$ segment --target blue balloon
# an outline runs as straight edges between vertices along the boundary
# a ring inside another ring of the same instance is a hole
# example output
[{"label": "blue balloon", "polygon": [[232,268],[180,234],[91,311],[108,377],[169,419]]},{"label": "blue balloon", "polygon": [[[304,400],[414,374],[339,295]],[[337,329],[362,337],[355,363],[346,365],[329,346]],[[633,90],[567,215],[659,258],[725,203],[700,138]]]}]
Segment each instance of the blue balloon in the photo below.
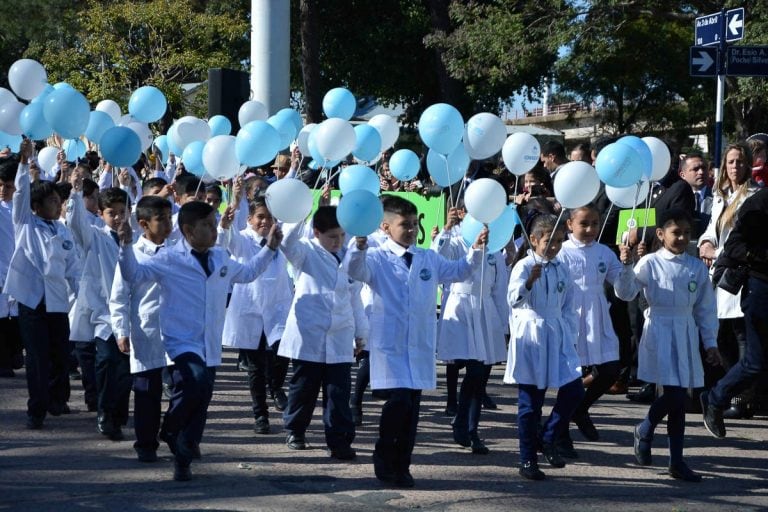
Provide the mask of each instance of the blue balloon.
[{"label": "blue balloon", "polygon": [[185,169],[196,176],[202,178],[206,171],[202,157],[203,149],[205,145],[205,141],[193,141],[185,148],[181,156]]},{"label": "blue balloon", "polygon": [[109,114],[101,111],[91,111],[89,117],[89,122],[87,128],[86,126],[85,134],[87,138],[96,144],[99,144],[102,136],[105,131],[114,126],[114,122]]},{"label": "blue balloon", "polygon": [[175,142],[175,138],[171,135],[171,131],[176,129],[178,125],[174,124],[168,129],[168,134],[167,141],[169,153],[172,153],[179,157],[183,154],[183,149],[178,146]]},{"label": "blue balloon", "polygon": [[381,202],[377,196],[369,191],[360,189],[344,194],[339,202],[336,212],[337,219],[341,227],[349,234],[355,236],[366,236],[376,231],[381,223],[383,216],[383,207]]},{"label": "blue balloon", "polygon": [[109,163],[117,167],[127,167],[131,166],[139,160],[141,153],[141,141],[138,135],[130,128],[123,126],[116,126],[105,131],[101,138],[100,148],[103,158]]},{"label": "blue balloon", "polygon": [[215,115],[208,120],[208,124],[211,129],[211,137],[219,135],[231,135],[232,126],[230,120],[226,117],[222,115]]},{"label": "blue balloon", "polygon": [[278,117],[282,119],[284,117],[290,119],[296,129],[297,134],[303,127],[303,121],[300,114],[294,109],[288,108],[284,108],[276,113],[274,117]]},{"label": "blue balloon", "polygon": [[419,134],[423,142],[432,150],[444,155],[450,154],[461,142],[464,130],[464,121],[458,110],[453,106],[443,103],[439,103],[430,106],[423,112],[419,120],[418,127]]},{"label": "blue balloon", "polygon": [[67,161],[76,161],[76,160],[84,157],[86,152],[86,148],[85,144],[82,140],[78,139],[70,139],[63,142],[62,148],[65,152]]},{"label": "blue balloon", "polygon": [[272,116],[266,122],[272,125],[279,135],[280,138],[278,150],[286,149],[295,138],[298,132],[292,119],[286,115],[279,116]]},{"label": "blue balloon", "polygon": [[381,152],[382,140],[379,131],[375,128],[367,124],[361,124],[354,127],[356,138],[356,144],[355,148],[352,152],[353,156],[360,161],[367,162],[373,161],[378,157]]},{"label": "blue balloon", "polygon": [[[521,223],[515,204],[508,204],[498,218],[488,225],[489,233],[488,242],[486,250],[489,254],[496,253],[505,247],[512,238],[515,227]],[[461,232],[464,242],[469,246],[473,245],[477,237],[483,228],[483,224],[467,213],[461,223]]]},{"label": "blue balloon", "polygon": [[643,179],[648,180],[651,176],[653,168],[653,157],[650,149],[646,143],[639,137],[631,135],[620,137],[616,142],[621,144],[625,144],[635,149],[641,158],[642,166]]},{"label": "blue balloon", "polygon": [[328,118],[336,117],[346,120],[350,120],[356,109],[356,100],[353,94],[345,88],[340,87],[329,90],[324,97],[322,102],[323,110]]},{"label": "blue balloon", "polygon": [[448,187],[459,181],[463,178],[470,163],[470,159],[465,149],[463,144],[459,144],[447,157],[434,150],[430,149],[427,155],[427,168],[435,183],[442,187]]},{"label": "blue balloon", "polygon": [[46,121],[43,112],[43,102],[35,102],[33,101],[22,109],[19,119],[19,124],[24,134],[29,138],[35,140],[42,140],[52,135],[53,130]]},{"label": "blue balloon", "polygon": [[53,130],[65,139],[75,139],[82,135],[87,128],[90,116],[90,106],[87,100],[81,93],[70,87],[55,88],[43,99],[43,113],[46,121]]},{"label": "blue balloon", "polygon": [[163,93],[157,88],[153,86],[142,86],[133,92],[128,103],[128,110],[131,115],[138,120],[147,123],[158,121],[165,113],[167,106],[167,102]]},{"label": "blue balloon", "polygon": [[0,130],[0,149],[7,147],[13,152],[18,153],[20,149],[20,145],[23,139],[21,135],[11,135],[4,132]]},{"label": "blue balloon", "polygon": [[366,190],[377,196],[380,194],[380,183],[379,178],[375,171],[369,167],[361,165],[352,165],[346,167],[340,171],[338,180],[339,188],[342,194],[346,194],[355,190]]},{"label": "blue balloon", "polygon": [[641,157],[635,149],[626,144],[612,143],[602,149],[598,154],[595,163],[595,167],[600,178],[605,184],[613,187],[622,188],[637,184],[643,175],[643,165]]},{"label": "blue balloon", "polygon": [[236,137],[235,150],[238,161],[242,164],[254,167],[264,165],[275,159],[275,157],[280,149],[281,140],[278,131],[270,124],[264,121],[257,120],[249,123],[239,131]]},{"label": "blue balloon", "polygon": [[416,153],[408,149],[401,149],[394,152],[390,158],[389,163],[391,174],[401,181],[408,181],[416,177],[420,169],[420,161]]},{"label": "blue balloon", "polygon": [[54,86],[47,84],[42,91],[36,97],[31,100],[31,103],[34,103],[42,101],[49,94],[54,90]]},{"label": "blue balloon", "polygon": [[161,159],[163,164],[166,164],[169,156],[169,149],[168,136],[164,134],[155,138],[153,143],[154,145],[160,153]]},{"label": "blue balloon", "polygon": [[57,89],[67,88],[74,89],[69,83],[63,82],[58,82],[52,86],[53,89]]}]

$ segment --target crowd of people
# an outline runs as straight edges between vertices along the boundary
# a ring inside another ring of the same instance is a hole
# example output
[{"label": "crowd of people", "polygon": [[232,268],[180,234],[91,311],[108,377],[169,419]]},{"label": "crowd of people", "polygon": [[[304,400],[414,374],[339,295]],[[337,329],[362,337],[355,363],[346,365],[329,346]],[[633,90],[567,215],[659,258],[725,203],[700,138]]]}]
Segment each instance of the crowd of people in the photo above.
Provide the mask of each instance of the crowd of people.
[{"label": "crowd of people", "polygon": [[[572,422],[588,441],[601,437],[589,408],[606,393],[621,393],[633,380],[647,383],[633,399],[651,403],[646,418],[634,428],[634,455],[639,466],[652,464],[651,445],[657,425],[666,417],[670,476],[694,483],[702,479],[683,459],[685,414],[700,402],[705,428],[717,437],[725,437],[724,418],[750,417],[756,406],[768,337],[768,237],[763,232],[768,211],[764,184],[767,138],[757,138],[728,146],[715,177],[701,154],[688,152],[652,194],[657,221],[647,229],[623,230],[603,191],[591,204],[565,212],[566,223],[558,223],[561,208],[553,194],[552,180],[567,161],[564,145],[553,141],[542,146],[541,164],[518,180],[492,165],[473,164],[448,196],[458,198],[447,210],[445,226],[435,228],[430,249],[415,246],[420,221],[415,205],[400,195],[381,195],[384,216],[378,231],[366,237],[349,237],[339,224],[330,197],[332,174],[306,168],[298,148],[277,157],[271,169],[250,169],[225,188],[187,173],[177,156],[155,153],[132,168],[115,169],[90,152],[81,162],[67,162],[63,151],[50,174],[39,168],[33,141],[23,140],[18,154],[5,153],[0,163],[1,376],[10,377],[24,364],[28,391],[27,428],[41,429],[47,417],[69,413],[70,370],[79,366],[87,409],[96,413],[96,431],[114,441],[123,440],[133,390],[134,447],[139,461],[154,462],[162,440],[174,455],[174,480],[190,480],[192,461],[198,458],[223,346],[237,348],[252,400],[255,434],[270,433],[269,404],[281,412],[288,447],[299,451],[309,446],[305,435],[321,390],[325,441],[330,457],[342,461],[355,459],[355,428],[362,423],[363,395],[368,385],[383,402],[372,462],[377,479],[399,487],[413,487],[410,465],[417,434],[422,391],[437,387],[437,360],[447,363],[446,415],[450,415],[453,440],[478,455],[490,453],[480,434],[481,409],[496,407],[486,389],[492,366],[505,362],[504,383],[518,385],[517,418],[521,477],[535,481],[545,478],[537,454],[558,469],[576,454],[569,428]],[[463,238],[461,189],[480,176],[503,181],[523,223],[503,250],[489,253],[487,228],[469,242]],[[263,196],[268,185],[278,179],[300,179],[323,190],[318,209],[306,221],[291,225],[275,221]],[[424,169],[412,182],[400,183],[387,170],[387,153],[378,168],[382,190],[441,194]],[[590,163],[599,147],[578,146],[570,156]],[[546,391],[558,389],[550,415],[542,417]],[[167,409],[163,412],[163,389],[169,393]],[[358,363],[353,392],[352,365]],[[291,365],[287,396],[283,389]],[[460,369],[465,373],[457,393]]]}]

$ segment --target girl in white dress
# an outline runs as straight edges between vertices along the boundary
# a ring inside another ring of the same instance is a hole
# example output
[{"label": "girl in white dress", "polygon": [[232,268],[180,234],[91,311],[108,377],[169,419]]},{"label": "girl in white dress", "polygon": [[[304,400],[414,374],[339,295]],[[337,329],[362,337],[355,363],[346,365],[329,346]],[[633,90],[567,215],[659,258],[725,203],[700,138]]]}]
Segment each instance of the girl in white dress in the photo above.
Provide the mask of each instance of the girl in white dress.
[{"label": "girl in white dress", "polygon": [[544,456],[553,467],[564,467],[565,463],[555,447],[555,443],[565,432],[575,409],[584,397],[579,359],[575,349],[577,322],[573,300],[573,283],[566,266],[555,258],[561,247],[564,237],[563,230],[556,227],[556,216],[535,212],[526,224],[530,239],[530,248],[525,244],[519,254],[520,259],[512,269],[507,296],[510,312],[510,342],[504,382],[519,384],[518,415],[521,460],[520,475],[527,479],[540,480],[546,476],[538,469],[537,457],[538,431],[546,390],[550,387],[559,388],[556,402],[549,418],[544,426],[541,441]]},{"label": "girl in white dress", "polygon": [[[701,481],[701,476],[690,469],[683,459],[683,443],[685,426],[685,400],[687,389],[704,386],[703,369],[699,349],[700,338],[706,350],[706,360],[712,364],[719,364],[720,359],[716,345],[717,317],[714,292],[704,262],[685,253],[691,234],[692,220],[687,212],[672,208],[662,213],[657,221],[656,235],[662,247],[655,252],[642,257],[631,272],[622,274],[615,287],[616,295],[623,300],[632,300],[640,290],[644,291],[649,307],[645,312],[645,321],[639,348],[638,379],[657,384],[657,389],[663,386],[663,394],[652,404],[646,417],[634,430],[634,454],[639,465],[651,465],[651,446],[655,428],[666,415],[670,455],[669,474],[675,478],[693,482]],[[621,245],[621,262],[631,264],[630,248]],[[643,254],[644,248],[641,243],[637,254]]]}]

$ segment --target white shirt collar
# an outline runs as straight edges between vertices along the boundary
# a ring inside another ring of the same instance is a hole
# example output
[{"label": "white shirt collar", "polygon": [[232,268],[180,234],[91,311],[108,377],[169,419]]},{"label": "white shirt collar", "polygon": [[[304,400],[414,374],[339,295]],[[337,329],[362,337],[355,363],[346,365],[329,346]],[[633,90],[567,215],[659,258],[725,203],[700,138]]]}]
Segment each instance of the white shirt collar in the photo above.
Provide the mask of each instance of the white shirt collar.
[{"label": "white shirt collar", "polygon": [[685,257],[685,253],[676,254],[663,247],[657,251],[662,258],[667,260],[682,259]]},{"label": "white shirt collar", "polygon": [[574,246],[578,248],[592,246],[595,242],[594,240],[588,243],[584,243],[578,240],[571,234],[568,235],[569,239]]},{"label": "white shirt collar", "polygon": [[392,240],[391,238],[387,238],[383,245],[397,256],[402,257],[408,250]]}]

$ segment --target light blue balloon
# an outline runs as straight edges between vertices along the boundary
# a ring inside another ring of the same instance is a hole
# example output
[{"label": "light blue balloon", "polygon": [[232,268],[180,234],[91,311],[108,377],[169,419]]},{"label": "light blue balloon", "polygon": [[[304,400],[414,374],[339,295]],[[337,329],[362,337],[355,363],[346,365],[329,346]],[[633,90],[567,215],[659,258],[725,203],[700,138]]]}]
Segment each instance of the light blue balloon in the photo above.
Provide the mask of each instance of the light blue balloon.
[{"label": "light blue balloon", "polygon": [[626,135],[615,141],[620,144],[625,144],[635,149],[641,158],[642,166],[643,179],[646,180],[650,179],[653,168],[653,157],[650,149],[646,143],[639,137],[632,135]]},{"label": "light blue balloon", "polygon": [[296,130],[297,134],[303,127],[303,121],[300,114],[295,109],[287,108],[283,108],[275,114],[275,117],[283,118],[284,117],[289,118],[292,122]]},{"label": "light blue balloon", "polygon": [[281,140],[278,131],[270,124],[264,121],[255,120],[249,123],[239,131],[236,137],[235,150],[238,160],[242,164],[255,167],[266,164],[273,160],[280,149]]},{"label": "light blue balloon", "polygon": [[169,155],[169,151],[168,136],[164,134],[159,136],[154,139],[153,143],[160,153],[161,159],[163,164],[166,165]]},{"label": "light blue balloon", "polygon": [[356,146],[352,153],[354,157],[363,162],[370,162],[376,159],[381,152],[382,140],[379,131],[375,128],[367,124],[361,124],[354,127],[356,138]]},{"label": "light blue balloon", "polygon": [[339,188],[342,194],[346,194],[355,190],[366,190],[377,196],[380,194],[380,182],[378,176],[374,170],[369,167],[362,165],[352,165],[346,167],[340,171],[338,180]]},{"label": "light blue balloon", "polygon": [[20,145],[23,139],[21,135],[11,135],[4,132],[0,130],[0,149],[7,147],[14,153],[18,153],[20,149]]},{"label": "light blue balloon", "polygon": [[430,149],[427,155],[427,168],[435,183],[442,187],[448,187],[458,182],[463,178],[470,163],[470,159],[463,145],[459,144],[447,157],[434,150]]},{"label": "light blue balloon", "polygon": [[273,116],[266,121],[275,128],[280,136],[280,140],[278,150],[282,150],[288,148],[290,144],[295,138],[297,134],[296,126],[291,118],[286,115],[279,116],[281,117]]},{"label": "light blue balloon", "polygon": [[35,102],[33,101],[22,109],[19,119],[19,124],[24,134],[29,138],[35,140],[42,140],[52,135],[53,130],[46,121],[43,112],[43,102]]},{"label": "light blue balloon", "polygon": [[205,145],[205,141],[193,141],[185,148],[181,156],[185,169],[196,176],[202,178],[206,171],[202,157],[203,149]]},{"label": "light blue balloon", "polygon": [[461,142],[464,130],[464,121],[459,111],[453,106],[443,103],[439,103],[430,106],[421,115],[418,126],[419,135],[424,143],[432,150],[444,155],[450,154]]},{"label": "light blue balloon", "polygon": [[215,115],[208,120],[208,124],[211,129],[211,137],[219,135],[231,135],[232,126],[230,120],[226,117],[222,115]]},{"label": "light blue balloon", "polygon": [[394,152],[390,158],[389,163],[391,174],[401,181],[409,181],[416,177],[420,169],[420,161],[416,153],[408,149],[401,149]]},{"label": "light blue balloon", "polygon": [[149,123],[157,121],[164,115],[167,108],[167,102],[163,93],[157,88],[153,86],[142,86],[134,91],[131,96],[128,105],[128,112],[135,118],[142,122]]},{"label": "light blue balloon", "polygon": [[171,131],[176,129],[176,124],[174,124],[169,128],[167,140],[168,148],[169,152],[179,157],[180,157],[184,150],[178,146],[174,141],[175,140],[173,136],[171,136]]},{"label": "light blue balloon", "polygon": [[85,134],[87,138],[96,144],[99,144],[102,136],[105,131],[114,126],[114,122],[109,114],[101,111],[91,111],[89,115],[89,122],[87,128],[86,126]]},{"label": "light blue balloon", "polygon": [[86,148],[85,144],[82,140],[78,139],[70,139],[63,142],[62,148],[65,152],[67,161],[76,161],[76,160],[84,157],[86,152]]},{"label": "light blue balloon", "polygon": [[63,82],[58,82],[52,86],[52,88],[58,90],[58,89],[67,88],[74,89],[69,83]]},{"label": "light blue balloon", "polygon": [[134,131],[127,127],[123,126],[116,126],[105,131],[101,138],[100,148],[103,158],[108,162],[114,166],[121,167],[127,167],[131,166],[138,161],[141,154],[141,141],[138,135]]},{"label": "light blue balloon", "polygon": [[54,87],[49,84],[46,84],[44,88],[36,97],[31,100],[31,103],[35,103],[44,100],[47,96],[49,94],[54,90]]},{"label": "light blue balloon", "polygon": [[315,130],[312,130],[309,135],[307,141],[307,145],[310,152],[310,155],[315,162],[318,167],[312,169],[325,168],[332,168],[338,165],[342,160],[326,161],[320,154],[316,146],[316,140],[314,137],[316,133]]},{"label": "light blue balloon", "polygon": [[381,202],[376,195],[367,190],[358,189],[343,195],[338,205],[336,212],[338,222],[345,232],[353,236],[366,236],[376,231],[383,220],[383,207]]},{"label": "light blue balloon", "polygon": [[[515,204],[508,204],[498,218],[488,225],[489,232],[486,250],[488,254],[496,253],[505,247],[512,238],[515,227],[521,223]],[[461,224],[461,232],[464,242],[469,246],[473,245],[484,225],[469,214],[466,214]]]},{"label": "light blue balloon", "polygon": [[353,94],[345,88],[340,87],[329,90],[324,97],[322,102],[323,110],[328,118],[337,117],[348,121],[353,116],[356,109],[356,100]]},{"label": "light blue balloon", "polygon": [[601,181],[607,185],[619,188],[624,188],[638,183],[643,175],[643,165],[641,157],[636,150],[627,144],[611,143],[599,152],[595,162],[595,167],[599,176]]},{"label": "light blue balloon", "polygon": [[55,132],[65,139],[75,139],[82,135],[87,127],[90,117],[90,106],[86,98],[78,91],[70,87],[55,88],[43,99],[43,113],[46,121]]}]

